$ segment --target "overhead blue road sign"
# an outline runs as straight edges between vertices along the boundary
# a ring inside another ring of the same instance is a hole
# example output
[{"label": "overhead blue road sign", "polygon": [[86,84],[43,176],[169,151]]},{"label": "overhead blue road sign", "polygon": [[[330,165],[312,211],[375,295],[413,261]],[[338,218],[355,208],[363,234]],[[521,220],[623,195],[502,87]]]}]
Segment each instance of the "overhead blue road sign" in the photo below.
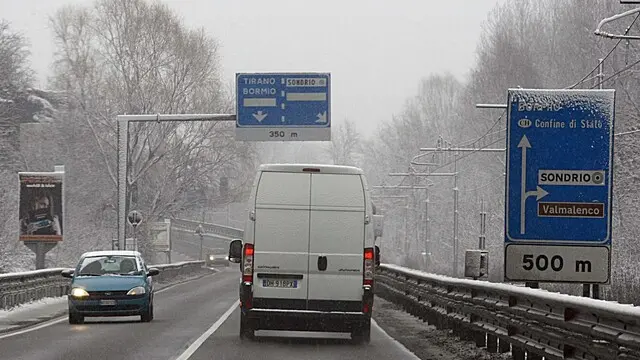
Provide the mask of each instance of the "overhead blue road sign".
[{"label": "overhead blue road sign", "polygon": [[[505,205],[505,247],[518,244],[528,245],[584,245],[609,247],[611,239],[612,160],[613,154],[614,90],[547,90],[509,89],[508,94],[506,198]],[[528,268],[527,254],[521,254],[516,245],[510,250],[505,249],[505,266],[507,271],[520,267]],[[541,267],[550,269],[553,253],[543,254],[540,261]],[[584,276],[566,275],[564,281],[585,281]],[[529,278],[524,280],[558,280],[538,274],[538,278]],[[568,256],[565,248],[565,257],[556,258],[557,268]],[[574,268],[574,264],[567,264],[565,268]],[[586,259],[592,263],[599,259]],[[577,265],[583,260],[575,260]],[[509,270],[507,262],[512,263]]]},{"label": "overhead blue road sign", "polygon": [[238,73],[236,77],[236,139],[251,141],[330,141],[331,112],[330,101],[330,74],[326,73]]}]

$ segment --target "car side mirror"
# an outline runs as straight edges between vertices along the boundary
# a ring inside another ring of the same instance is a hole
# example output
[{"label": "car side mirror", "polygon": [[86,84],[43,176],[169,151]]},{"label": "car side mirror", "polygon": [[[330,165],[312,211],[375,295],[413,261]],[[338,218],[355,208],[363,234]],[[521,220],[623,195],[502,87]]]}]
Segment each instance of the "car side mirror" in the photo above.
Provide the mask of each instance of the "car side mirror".
[{"label": "car side mirror", "polygon": [[380,266],[380,250],[379,246],[375,245],[375,267]]},{"label": "car side mirror", "polygon": [[159,269],[155,268],[149,268],[147,274],[147,276],[154,276],[159,275],[160,272]]},{"label": "car side mirror", "polygon": [[66,269],[68,270],[64,270],[61,272],[61,276],[67,278],[73,278],[73,277],[75,270],[73,269]]},{"label": "car side mirror", "polygon": [[242,240],[238,239],[233,239],[230,243],[229,248],[229,252],[228,257],[230,262],[236,263],[240,263],[242,258],[242,249],[243,247]]}]

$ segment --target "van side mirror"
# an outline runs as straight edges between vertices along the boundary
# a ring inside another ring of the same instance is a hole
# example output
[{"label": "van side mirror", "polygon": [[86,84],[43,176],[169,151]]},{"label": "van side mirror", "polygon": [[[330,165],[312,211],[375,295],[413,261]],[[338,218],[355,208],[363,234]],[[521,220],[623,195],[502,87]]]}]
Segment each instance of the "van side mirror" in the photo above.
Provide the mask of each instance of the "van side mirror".
[{"label": "van side mirror", "polygon": [[383,222],[384,216],[382,215],[373,215],[373,224],[374,236],[377,237],[382,237],[383,233],[383,227],[384,223]]},{"label": "van side mirror", "polygon": [[149,268],[147,274],[147,276],[151,277],[154,276],[159,275],[160,272],[158,268]]},{"label": "van side mirror", "polygon": [[61,272],[61,276],[67,278],[72,278],[75,271],[74,269],[66,269],[68,270],[64,270]]},{"label": "van side mirror", "polygon": [[242,240],[238,239],[233,239],[230,243],[228,257],[230,262],[235,263],[240,263],[242,258],[242,249],[243,247]]},{"label": "van side mirror", "polygon": [[379,246],[375,245],[375,265],[376,267],[380,266],[381,261],[380,260],[380,250]]}]

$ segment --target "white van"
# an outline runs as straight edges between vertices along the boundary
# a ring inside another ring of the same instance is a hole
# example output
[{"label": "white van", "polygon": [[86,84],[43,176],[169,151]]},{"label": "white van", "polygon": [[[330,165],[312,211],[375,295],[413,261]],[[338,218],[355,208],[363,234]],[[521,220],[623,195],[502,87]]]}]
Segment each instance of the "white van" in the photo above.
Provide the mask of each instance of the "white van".
[{"label": "white van", "polygon": [[259,168],[249,201],[249,215],[244,234],[244,243],[237,239],[230,244],[229,255],[230,262],[241,263],[242,277],[240,288],[241,313],[240,337],[254,338],[254,330],[288,330],[350,332],[355,341],[369,341],[373,299],[375,267],[379,260],[379,249],[374,243],[374,213],[367,183],[361,169],[347,166],[291,164],[267,164]]}]

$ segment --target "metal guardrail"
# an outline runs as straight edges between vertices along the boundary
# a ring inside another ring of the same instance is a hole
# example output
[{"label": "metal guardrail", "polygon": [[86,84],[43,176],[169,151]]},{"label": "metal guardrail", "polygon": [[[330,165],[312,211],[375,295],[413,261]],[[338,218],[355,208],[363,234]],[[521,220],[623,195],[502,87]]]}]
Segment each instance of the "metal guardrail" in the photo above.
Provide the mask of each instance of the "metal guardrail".
[{"label": "metal guardrail", "polygon": [[171,226],[174,228],[193,232],[199,225],[203,225],[203,230],[206,234],[210,234],[225,237],[231,239],[243,239],[243,230],[231,227],[195,221],[180,219],[170,219]]},{"label": "metal guardrail", "polygon": [[612,302],[549,292],[544,290],[527,288],[512,285],[434,275],[389,264],[382,264],[377,273],[376,294],[403,307],[405,311],[441,329],[453,329],[454,334],[464,340],[473,340],[478,347],[485,347],[491,353],[512,351],[513,359],[524,360],[526,352],[528,360],[543,359],[640,359],[640,307]]},{"label": "metal guardrail", "polygon": [[[66,268],[54,268],[16,273],[0,274],[0,309],[9,309],[21,304],[48,297],[58,297],[66,295],[69,291],[70,279],[61,277],[61,271],[68,269]],[[160,270],[160,274],[154,277],[157,282],[162,283],[178,279],[203,269],[204,261],[189,261],[170,264],[150,265]]]}]

